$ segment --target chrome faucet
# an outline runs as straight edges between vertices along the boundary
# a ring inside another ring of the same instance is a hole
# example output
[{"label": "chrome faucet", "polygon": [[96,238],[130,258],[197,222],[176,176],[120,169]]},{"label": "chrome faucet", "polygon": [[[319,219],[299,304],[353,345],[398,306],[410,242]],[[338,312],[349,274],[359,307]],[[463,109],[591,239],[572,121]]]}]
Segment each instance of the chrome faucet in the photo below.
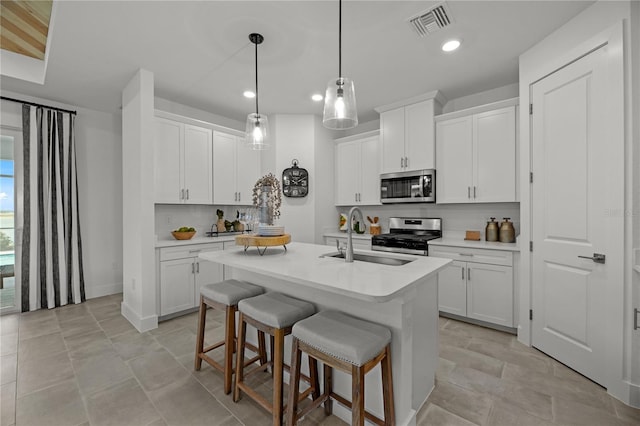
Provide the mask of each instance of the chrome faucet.
[{"label": "chrome faucet", "polygon": [[354,259],[353,246],[352,240],[353,226],[353,215],[357,212],[360,218],[361,223],[364,223],[364,221],[362,213],[358,207],[354,206],[350,210],[348,214],[347,223],[347,246],[345,256],[345,261],[353,263]]}]

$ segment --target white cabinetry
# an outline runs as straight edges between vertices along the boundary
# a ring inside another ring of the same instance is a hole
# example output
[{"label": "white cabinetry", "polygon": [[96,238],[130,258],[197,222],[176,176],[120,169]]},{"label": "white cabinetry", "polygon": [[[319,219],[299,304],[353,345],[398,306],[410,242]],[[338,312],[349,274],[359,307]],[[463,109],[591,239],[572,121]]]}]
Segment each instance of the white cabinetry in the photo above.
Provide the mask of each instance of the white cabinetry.
[{"label": "white cabinetry", "polygon": [[437,170],[436,189],[436,203],[517,202],[516,148],[516,100],[509,100],[487,106],[446,114],[436,117],[436,166]]},{"label": "white cabinetry", "polygon": [[212,130],[205,128],[157,117],[155,129],[154,164],[155,188],[155,202],[171,204],[212,204]]},{"label": "white cabinetry", "polygon": [[187,245],[159,249],[159,315],[163,316],[187,310],[198,306],[200,289],[202,285],[223,281],[223,268],[221,264],[199,260],[198,255],[203,252],[223,250],[223,243],[212,243],[210,244],[201,244]]},{"label": "white cabinetry", "polygon": [[439,292],[438,299],[439,311],[510,328],[514,327],[514,301],[513,254],[508,251],[466,248],[449,246],[438,246],[430,245],[429,256],[454,259],[452,263],[439,272]]},{"label": "white cabinetry", "polygon": [[[346,232],[344,237],[324,236],[325,244],[335,249],[336,247],[336,243],[339,242],[341,247],[347,247],[347,237]],[[364,238],[352,238],[352,241],[354,249],[367,250],[371,250],[371,239],[368,237]]]},{"label": "white cabinetry", "polygon": [[405,105],[398,106],[397,104],[376,108],[380,115],[380,122],[382,146],[382,156],[381,173],[391,173],[405,171],[411,171],[435,168],[435,154],[434,115],[441,112],[441,101],[437,91],[412,100],[406,101]]},{"label": "white cabinetry", "polygon": [[251,149],[245,145],[243,137],[214,130],[213,139],[214,152],[213,161],[213,203],[225,205],[252,205],[252,191],[253,187],[260,176],[260,152]]},{"label": "white cabinetry", "polygon": [[360,135],[356,138],[352,137],[338,140],[335,145],[335,205],[375,205],[380,204],[379,148],[379,140],[378,131],[364,135]]}]

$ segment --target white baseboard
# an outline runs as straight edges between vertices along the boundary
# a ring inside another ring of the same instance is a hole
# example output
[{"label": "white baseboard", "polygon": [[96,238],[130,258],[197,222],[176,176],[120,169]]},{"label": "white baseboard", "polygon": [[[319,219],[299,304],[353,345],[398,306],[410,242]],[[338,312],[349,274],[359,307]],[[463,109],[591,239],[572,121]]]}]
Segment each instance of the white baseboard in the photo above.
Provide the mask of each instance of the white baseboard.
[{"label": "white baseboard", "polygon": [[96,286],[85,286],[85,293],[86,299],[91,299],[104,296],[121,293],[123,292],[123,285],[120,281],[120,283],[114,283]]},{"label": "white baseboard", "polygon": [[154,315],[146,317],[141,317],[123,301],[121,304],[121,312],[124,317],[141,333],[151,330],[158,328],[158,316]]}]

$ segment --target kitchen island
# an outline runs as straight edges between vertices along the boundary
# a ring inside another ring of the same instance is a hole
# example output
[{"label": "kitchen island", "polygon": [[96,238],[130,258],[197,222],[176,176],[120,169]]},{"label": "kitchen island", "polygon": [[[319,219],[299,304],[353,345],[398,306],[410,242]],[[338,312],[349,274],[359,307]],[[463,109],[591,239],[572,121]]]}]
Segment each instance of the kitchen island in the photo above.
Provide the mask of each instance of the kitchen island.
[{"label": "kitchen island", "polygon": [[[264,287],[268,291],[276,291],[313,303],[317,310],[334,309],[388,327],[392,333],[392,353],[396,425],[415,425],[417,412],[426,400],[434,385],[435,374],[438,364],[438,271],[449,263],[449,259],[363,251],[356,252],[412,261],[403,265],[395,266],[359,261],[347,264],[344,259],[321,256],[332,253],[332,247],[301,243],[290,243],[286,249],[271,247],[261,256],[256,249],[220,251],[199,254],[200,259],[225,265],[225,278],[243,279]],[[381,418],[383,413],[380,371],[378,366],[366,376],[365,402],[367,409]],[[349,398],[351,394],[351,378],[337,371],[334,374],[334,391]],[[348,422],[351,418],[350,411],[338,404],[334,404],[334,414]],[[288,338],[285,362],[289,361],[290,342]]]}]

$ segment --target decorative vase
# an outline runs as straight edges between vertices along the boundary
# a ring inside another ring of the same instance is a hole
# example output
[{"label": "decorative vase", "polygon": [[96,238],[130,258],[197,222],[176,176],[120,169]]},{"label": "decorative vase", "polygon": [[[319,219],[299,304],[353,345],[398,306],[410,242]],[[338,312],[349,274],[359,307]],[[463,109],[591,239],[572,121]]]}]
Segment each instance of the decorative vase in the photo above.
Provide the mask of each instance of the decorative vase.
[{"label": "decorative vase", "polygon": [[269,205],[268,199],[272,189],[271,185],[262,186],[262,188],[260,195],[259,207],[260,217],[260,224],[273,225],[274,221],[273,209]]}]

